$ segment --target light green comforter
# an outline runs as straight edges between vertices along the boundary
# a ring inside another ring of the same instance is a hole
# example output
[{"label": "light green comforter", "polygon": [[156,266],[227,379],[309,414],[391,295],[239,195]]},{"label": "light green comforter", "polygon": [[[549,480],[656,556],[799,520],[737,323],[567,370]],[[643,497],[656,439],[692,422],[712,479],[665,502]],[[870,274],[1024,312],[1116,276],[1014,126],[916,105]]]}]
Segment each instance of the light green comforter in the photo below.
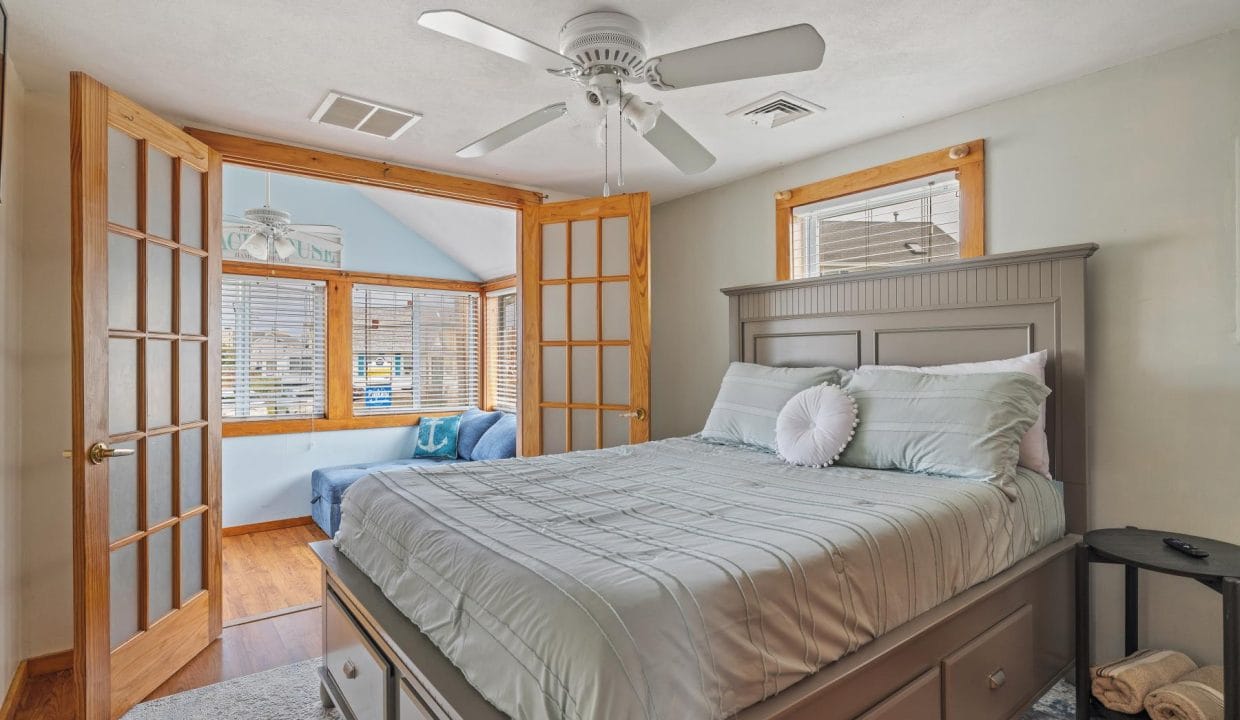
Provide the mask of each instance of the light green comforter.
[{"label": "light green comforter", "polygon": [[851,468],[816,469],[788,466],[769,453],[683,438],[593,452],[376,473],[357,482],[344,496],[337,546],[423,631],[489,701],[512,717],[553,720],[726,718],[788,686],[1064,535],[1062,499],[1052,483],[1030,471],[1019,471],[1014,501],[990,483]]}]

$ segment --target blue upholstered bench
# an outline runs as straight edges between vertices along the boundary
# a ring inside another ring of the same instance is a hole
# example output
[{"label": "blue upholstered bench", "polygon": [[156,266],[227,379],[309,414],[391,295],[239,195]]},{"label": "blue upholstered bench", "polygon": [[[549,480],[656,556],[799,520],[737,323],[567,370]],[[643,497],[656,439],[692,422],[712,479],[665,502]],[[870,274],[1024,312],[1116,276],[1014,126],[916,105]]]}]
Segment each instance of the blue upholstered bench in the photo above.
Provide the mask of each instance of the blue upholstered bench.
[{"label": "blue upholstered bench", "polygon": [[516,456],[516,419],[514,415],[498,411],[490,413],[472,409],[463,413],[458,434],[458,459],[403,458],[315,469],[311,477],[311,514],[316,523],[330,536],[334,536],[339,527],[341,500],[345,492],[354,482],[373,472],[463,462],[511,458]]}]

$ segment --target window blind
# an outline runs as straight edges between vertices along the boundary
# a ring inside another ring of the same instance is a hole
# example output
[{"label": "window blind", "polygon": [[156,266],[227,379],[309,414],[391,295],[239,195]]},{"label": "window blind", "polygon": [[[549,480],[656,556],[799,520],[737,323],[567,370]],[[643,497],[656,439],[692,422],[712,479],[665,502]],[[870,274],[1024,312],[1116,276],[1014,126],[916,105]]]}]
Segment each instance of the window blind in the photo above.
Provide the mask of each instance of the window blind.
[{"label": "window blind", "polygon": [[516,290],[487,294],[487,321],[488,375],[491,391],[491,401],[494,409],[516,412],[518,376],[518,339],[517,330],[519,321]]},{"label": "window blind", "polygon": [[476,406],[478,399],[478,294],[356,284],[352,291],[353,389],[354,415],[374,415],[439,410],[455,410]]},{"label": "window blind", "polygon": [[325,283],[317,281],[235,275],[225,275],[222,280],[221,309],[223,417],[237,419],[310,418],[323,417],[325,390]]},{"label": "window blind", "polygon": [[958,258],[960,251],[960,213],[959,182],[955,171],[796,208],[791,242],[793,278],[810,277],[836,272],[924,263]]}]

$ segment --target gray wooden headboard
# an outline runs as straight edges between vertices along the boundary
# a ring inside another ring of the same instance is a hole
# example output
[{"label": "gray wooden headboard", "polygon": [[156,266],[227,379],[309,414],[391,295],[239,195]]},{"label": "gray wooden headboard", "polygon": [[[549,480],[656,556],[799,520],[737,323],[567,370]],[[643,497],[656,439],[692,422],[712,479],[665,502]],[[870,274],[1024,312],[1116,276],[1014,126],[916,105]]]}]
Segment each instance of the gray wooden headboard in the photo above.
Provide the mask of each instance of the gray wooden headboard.
[{"label": "gray wooden headboard", "polygon": [[970,259],[724,289],[730,300],[731,359],[777,366],[830,366],[853,368],[863,364],[931,365],[1007,358],[1044,349],[1049,351],[1046,381],[1053,391],[1048,401],[1047,426],[1054,477],[1064,483],[1068,531],[1083,532],[1087,524],[1086,334],[1085,329],[1086,260],[1098,246],[1085,244]]}]

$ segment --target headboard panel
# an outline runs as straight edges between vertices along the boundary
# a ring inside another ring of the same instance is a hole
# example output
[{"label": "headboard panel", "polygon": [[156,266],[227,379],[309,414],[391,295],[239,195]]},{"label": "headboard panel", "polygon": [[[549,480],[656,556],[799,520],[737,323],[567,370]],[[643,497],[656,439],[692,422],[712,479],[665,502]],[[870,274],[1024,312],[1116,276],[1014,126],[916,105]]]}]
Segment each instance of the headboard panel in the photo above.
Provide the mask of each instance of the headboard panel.
[{"label": "headboard panel", "polygon": [[1054,477],[1064,483],[1068,530],[1081,533],[1086,529],[1088,473],[1085,386],[1085,264],[1098,246],[1087,244],[884,270],[724,289],[730,299],[731,359],[770,365],[856,367],[863,364],[931,365],[1007,358],[1044,349],[1048,350],[1047,383],[1053,391],[1048,401],[1047,428]]}]

